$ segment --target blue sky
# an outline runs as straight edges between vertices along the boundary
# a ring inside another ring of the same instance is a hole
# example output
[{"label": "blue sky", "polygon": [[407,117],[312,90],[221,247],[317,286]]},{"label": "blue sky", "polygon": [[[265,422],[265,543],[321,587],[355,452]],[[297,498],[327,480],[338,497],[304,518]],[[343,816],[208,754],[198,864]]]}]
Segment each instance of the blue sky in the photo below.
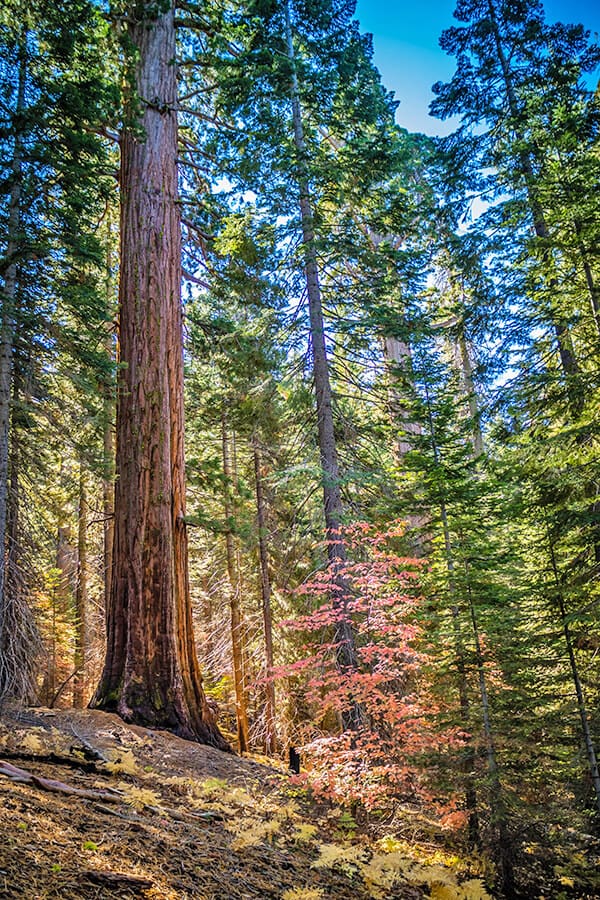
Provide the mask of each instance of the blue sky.
[{"label": "blue sky", "polygon": [[[397,114],[398,123],[412,131],[422,131],[429,134],[447,133],[453,127],[428,116],[428,105],[433,96],[430,89],[433,82],[449,80],[454,69],[454,59],[439,50],[438,41],[442,30],[453,23],[454,0],[358,0],[357,15],[363,31],[371,32],[374,37],[375,63],[381,72],[383,82],[388,89],[393,91],[401,104]],[[547,0],[544,4],[547,21],[580,22],[594,33],[600,32],[600,3],[596,0]]]}]

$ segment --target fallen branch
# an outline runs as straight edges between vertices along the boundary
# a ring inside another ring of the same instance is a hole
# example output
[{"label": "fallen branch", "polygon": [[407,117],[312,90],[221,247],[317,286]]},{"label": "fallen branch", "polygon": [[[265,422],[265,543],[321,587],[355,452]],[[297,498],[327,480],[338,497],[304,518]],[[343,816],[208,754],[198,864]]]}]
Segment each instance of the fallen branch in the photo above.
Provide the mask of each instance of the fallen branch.
[{"label": "fallen branch", "polygon": [[[8,750],[2,747],[1,754],[2,758],[6,760],[25,760],[29,762],[39,762],[47,764],[66,766],[80,770],[85,772],[94,774],[101,773],[102,769],[95,763],[80,756],[72,756],[62,755],[52,751],[36,753],[18,749],[14,750]],[[71,750],[77,752],[79,748],[72,746]],[[83,748],[80,752],[83,754]]]},{"label": "fallen branch", "polygon": [[91,881],[102,886],[120,888],[125,887],[142,890],[148,889],[153,886],[153,881],[148,878],[110,871],[87,870],[80,873],[85,877]]},{"label": "fallen branch", "polygon": [[123,802],[123,794],[113,789],[98,791],[78,788],[56,780],[41,777],[0,759],[0,774],[8,778],[15,783],[30,784],[46,791],[80,797],[82,799],[95,800],[110,803],[118,803]]},{"label": "fallen branch", "polygon": [[[95,760],[106,764],[107,763],[111,762],[111,758],[107,755],[103,753],[100,749],[93,745],[76,730],[72,724],[71,726],[71,731],[83,747],[83,751],[86,758]],[[71,750],[77,750],[77,747],[72,747]]]}]

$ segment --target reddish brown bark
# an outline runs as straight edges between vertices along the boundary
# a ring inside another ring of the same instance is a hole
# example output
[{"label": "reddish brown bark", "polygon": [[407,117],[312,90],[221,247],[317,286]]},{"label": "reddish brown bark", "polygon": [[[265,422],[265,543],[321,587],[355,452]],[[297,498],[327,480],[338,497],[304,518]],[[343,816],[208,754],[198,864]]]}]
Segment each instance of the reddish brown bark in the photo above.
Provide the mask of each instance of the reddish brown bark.
[{"label": "reddish brown bark", "polygon": [[121,141],[121,261],[119,292],[119,337],[121,368],[118,388],[115,511],[115,526],[110,600],[107,615],[107,650],[104,671],[92,705],[119,713],[126,721],[171,730],[182,736],[227,749],[206,702],[194,643],[188,575],[185,511],[182,327],[180,288],[181,242],[177,179],[177,95],[174,8],[147,2],[130,5],[128,24],[131,68],[124,129]]}]

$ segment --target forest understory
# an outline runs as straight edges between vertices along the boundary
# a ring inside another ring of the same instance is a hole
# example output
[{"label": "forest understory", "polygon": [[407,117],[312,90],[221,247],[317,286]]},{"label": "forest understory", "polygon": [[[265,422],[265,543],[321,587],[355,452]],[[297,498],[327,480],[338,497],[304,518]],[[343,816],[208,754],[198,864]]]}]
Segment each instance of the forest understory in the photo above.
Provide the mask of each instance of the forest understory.
[{"label": "forest understory", "polygon": [[[171,734],[128,725],[115,715],[96,711],[30,709],[0,722],[0,897],[36,900],[142,896],[164,900],[246,900],[316,900],[320,898],[412,900],[428,896],[442,900],[488,898],[482,883],[475,875],[478,863],[455,856],[433,828],[429,841],[399,841],[372,840],[347,811],[311,800],[283,768],[183,740]],[[34,778],[33,783],[23,783],[25,771]],[[420,827],[416,816],[411,831]]]},{"label": "forest understory", "polygon": [[[540,0],[457,0],[454,26],[442,28],[439,49],[454,58],[453,72],[431,86],[434,137],[402,128],[400,103],[375,66],[375,38],[360,27],[355,0],[4,0],[0,5],[0,712],[0,898],[147,897],[218,900],[405,900],[594,900],[600,893],[600,48],[587,26],[548,20]],[[300,752],[304,771],[292,776],[285,765],[290,748]]]},{"label": "forest understory", "polygon": [[[280,763],[249,755],[243,757],[181,739],[171,734],[126,724],[117,715],[96,711],[34,708],[4,715],[0,723],[0,897],[32,900],[145,897],[157,900],[320,900],[325,897],[340,900],[417,900],[428,897],[438,900],[487,900],[498,895],[484,885],[494,874],[483,858],[473,855],[417,808],[407,809],[391,823],[356,821],[349,810],[315,800]],[[569,856],[550,858],[531,847],[527,871],[522,871],[523,897],[591,899],[598,896],[598,882],[591,878],[589,892],[569,890]],[[591,873],[600,859],[600,841],[571,843],[571,851]],[[386,835],[386,825],[393,827],[395,836]]]}]

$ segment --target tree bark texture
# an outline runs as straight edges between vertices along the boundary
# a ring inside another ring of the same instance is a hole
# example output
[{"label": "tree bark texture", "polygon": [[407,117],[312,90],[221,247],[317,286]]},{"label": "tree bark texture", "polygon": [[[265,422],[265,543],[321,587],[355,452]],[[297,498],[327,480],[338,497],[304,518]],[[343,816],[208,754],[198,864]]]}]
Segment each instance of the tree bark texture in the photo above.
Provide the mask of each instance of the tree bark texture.
[{"label": "tree bark texture", "polygon": [[17,286],[17,254],[20,247],[23,140],[19,118],[24,108],[27,73],[26,50],[26,32],[24,28],[19,48],[16,106],[15,110],[16,124],[13,156],[11,166],[6,252],[8,264],[4,277],[4,284],[1,295],[2,305],[0,325],[0,701],[16,693],[20,677],[11,664],[13,654],[9,645],[16,637],[11,631],[13,601],[7,592],[6,557],[10,430],[11,414],[11,385],[15,326],[15,309]]},{"label": "tree bark texture", "polygon": [[118,384],[115,511],[115,527],[110,599],[107,614],[107,653],[102,677],[92,705],[119,713],[128,722],[172,730],[181,736],[228,749],[207,706],[194,642],[188,573],[185,502],[182,330],[180,284],[181,262],[181,231],[177,176],[177,82],[174,4],[131,3],[128,16],[129,86],[121,144],[121,263],[119,293],[119,333],[121,370]]},{"label": "tree bark texture", "polygon": [[[467,676],[466,657],[460,622],[459,601],[456,578],[454,557],[446,501],[442,498],[440,504],[440,518],[442,526],[446,566],[448,575],[448,585],[456,661],[458,676],[458,684],[461,724],[466,734],[471,732],[471,720]],[[468,811],[468,828],[470,844],[475,847],[480,845],[480,832],[477,793],[474,776],[476,753],[471,736],[466,744],[462,768],[465,778],[465,804]],[[432,449],[436,465],[440,464],[440,455],[428,389],[426,389],[427,409]]]},{"label": "tree bark texture", "polygon": [[490,708],[483,653],[476,612],[468,577],[468,568],[465,562],[465,570],[469,608],[472,625],[484,730],[490,791],[490,805],[491,821],[497,833],[495,852],[503,895],[508,900],[512,900],[515,896],[514,857],[509,824],[509,816],[504,799],[505,793],[500,776],[494,734],[492,727]]},{"label": "tree bark texture", "polygon": [[[114,537],[114,501],[115,479],[115,407],[113,374],[109,373],[102,386],[103,396],[103,478],[102,482],[103,530],[104,594],[105,619],[110,604]],[[112,220],[109,216],[106,233],[107,248],[106,263],[106,309],[110,319],[107,325],[105,348],[108,358],[115,359],[116,349],[112,323],[113,313],[113,293],[114,289],[113,266]]]}]

